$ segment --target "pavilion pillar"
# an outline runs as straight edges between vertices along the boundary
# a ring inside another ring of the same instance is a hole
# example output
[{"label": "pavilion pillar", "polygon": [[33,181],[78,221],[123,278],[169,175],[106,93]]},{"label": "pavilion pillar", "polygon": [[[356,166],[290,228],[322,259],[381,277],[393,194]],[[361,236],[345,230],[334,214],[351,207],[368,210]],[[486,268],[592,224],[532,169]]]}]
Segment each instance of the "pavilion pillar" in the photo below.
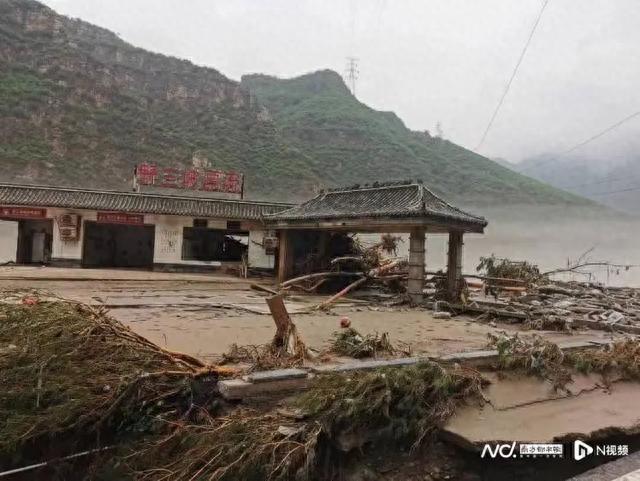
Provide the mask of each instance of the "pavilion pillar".
[{"label": "pavilion pillar", "polygon": [[287,280],[291,277],[293,270],[293,263],[294,257],[293,253],[292,232],[286,229],[280,231],[278,249],[278,259],[277,282],[281,283]]},{"label": "pavilion pillar", "polygon": [[408,293],[412,304],[418,304],[422,302],[423,298],[423,293],[425,274],[425,228],[414,228],[410,233],[409,256],[408,289]]},{"label": "pavilion pillar", "polygon": [[462,263],[463,241],[463,233],[459,231],[453,231],[449,233],[449,241],[447,267],[447,296],[449,301],[454,302],[459,302],[460,300],[462,287]]}]

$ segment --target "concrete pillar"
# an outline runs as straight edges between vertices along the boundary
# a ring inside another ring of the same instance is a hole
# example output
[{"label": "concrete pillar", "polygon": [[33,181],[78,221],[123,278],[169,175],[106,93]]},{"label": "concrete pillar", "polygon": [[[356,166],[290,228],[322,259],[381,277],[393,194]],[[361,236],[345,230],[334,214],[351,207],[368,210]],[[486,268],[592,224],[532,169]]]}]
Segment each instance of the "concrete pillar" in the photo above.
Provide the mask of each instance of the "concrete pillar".
[{"label": "concrete pillar", "polygon": [[455,302],[459,302],[460,300],[462,285],[462,263],[463,241],[463,233],[458,231],[449,232],[449,243],[447,269],[447,294],[448,300]]},{"label": "concrete pillar", "polygon": [[423,299],[423,293],[425,273],[425,228],[414,228],[410,233],[409,258],[408,287],[408,292],[410,299],[413,304],[421,303]]},{"label": "concrete pillar", "polygon": [[293,268],[293,255],[292,232],[288,230],[282,230],[279,234],[278,259],[277,282],[281,283],[287,280],[291,276]]}]

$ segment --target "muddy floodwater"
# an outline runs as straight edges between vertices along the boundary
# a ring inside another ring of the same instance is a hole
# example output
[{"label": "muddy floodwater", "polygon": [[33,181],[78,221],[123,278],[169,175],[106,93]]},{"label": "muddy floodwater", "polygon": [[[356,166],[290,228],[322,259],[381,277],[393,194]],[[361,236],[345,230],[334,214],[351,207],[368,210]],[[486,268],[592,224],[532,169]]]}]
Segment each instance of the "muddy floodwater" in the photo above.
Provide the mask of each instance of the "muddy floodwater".
[{"label": "muddy floodwater", "polygon": [[[588,216],[581,212],[574,213],[569,209],[565,215],[560,216],[558,210],[533,210],[529,208],[515,206],[510,210],[491,210],[469,207],[470,212],[484,215],[490,222],[484,234],[466,234],[463,257],[464,273],[474,273],[480,257],[494,254],[498,257],[505,257],[513,260],[528,261],[538,265],[544,271],[565,267],[568,261],[575,261],[584,253],[591,250],[583,259],[589,262],[607,261],[617,264],[632,265],[630,269],[611,267],[588,267],[591,276],[576,274],[565,276],[566,279],[601,282],[608,285],[640,287],[640,219],[601,214]],[[427,270],[446,269],[447,235],[427,235]],[[408,255],[408,236],[403,236],[404,240],[399,246],[398,255]],[[363,235],[367,242],[376,242],[380,235]]]}]

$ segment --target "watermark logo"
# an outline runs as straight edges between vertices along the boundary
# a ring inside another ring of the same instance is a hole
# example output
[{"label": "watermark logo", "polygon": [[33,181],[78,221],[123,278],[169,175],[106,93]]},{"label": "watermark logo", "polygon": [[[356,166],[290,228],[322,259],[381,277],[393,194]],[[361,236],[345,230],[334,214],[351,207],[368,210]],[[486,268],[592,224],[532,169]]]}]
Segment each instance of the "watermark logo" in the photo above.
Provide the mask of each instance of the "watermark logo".
[{"label": "watermark logo", "polygon": [[590,455],[594,452],[594,448],[580,440],[575,440],[573,447],[573,453],[575,461],[579,461]]},{"label": "watermark logo", "polygon": [[517,457],[516,450],[516,443],[515,441],[511,443],[497,444],[493,445],[489,444],[485,444],[481,453],[481,458],[489,457],[493,459],[498,457],[503,458],[513,458]]}]

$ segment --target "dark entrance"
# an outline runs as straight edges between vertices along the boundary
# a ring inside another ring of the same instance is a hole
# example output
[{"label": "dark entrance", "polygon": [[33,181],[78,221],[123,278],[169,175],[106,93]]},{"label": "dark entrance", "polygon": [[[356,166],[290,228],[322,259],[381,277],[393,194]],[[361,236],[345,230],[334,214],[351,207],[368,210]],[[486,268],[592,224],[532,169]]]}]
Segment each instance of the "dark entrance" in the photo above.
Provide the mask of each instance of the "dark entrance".
[{"label": "dark entrance", "polygon": [[84,226],[83,259],[81,264],[85,267],[118,267],[141,268],[151,268],[153,264],[155,229],[154,225],[134,225],[103,223],[85,221]]},{"label": "dark entrance", "polygon": [[52,219],[34,220],[30,219],[28,220],[19,220],[18,225],[18,242],[16,259],[18,264],[45,264],[49,262],[51,258],[53,231]]}]

